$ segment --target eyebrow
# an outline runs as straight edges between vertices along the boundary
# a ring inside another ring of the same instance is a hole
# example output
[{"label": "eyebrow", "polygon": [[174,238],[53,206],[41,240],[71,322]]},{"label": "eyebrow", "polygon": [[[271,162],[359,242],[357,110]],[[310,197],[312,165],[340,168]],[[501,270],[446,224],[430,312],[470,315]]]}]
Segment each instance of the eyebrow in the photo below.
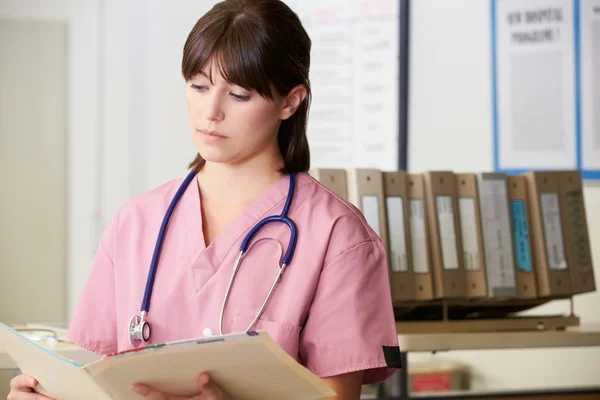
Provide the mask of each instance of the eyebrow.
[{"label": "eyebrow", "polygon": [[210,81],[210,83],[214,85],[214,83],[211,77],[203,70],[200,70],[198,74],[204,77]]}]

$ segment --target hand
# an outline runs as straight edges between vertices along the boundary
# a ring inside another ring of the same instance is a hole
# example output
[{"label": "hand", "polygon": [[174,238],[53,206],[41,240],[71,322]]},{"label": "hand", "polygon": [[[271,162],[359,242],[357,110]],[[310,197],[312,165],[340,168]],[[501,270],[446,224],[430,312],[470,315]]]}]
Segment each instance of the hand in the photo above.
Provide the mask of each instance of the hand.
[{"label": "hand", "polygon": [[37,380],[30,376],[22,374],[23,375],[19,375],[12,379],[10,384],[11,390],[7,397],[7,400],[47,400],[51,398],[34,392],[34,389],[38,384]]},{"label": "hand", "polygon": [[[192,400],[231,400],[215,383],[211,381],[209,374],[205,372],[200,375],[197,382],[199,394],[189,399]],[[132,387],[133,391],[150,400],[185,400],[186,398],[171,395],[167,393],[164,393],[146,385],[135,383]]]}]

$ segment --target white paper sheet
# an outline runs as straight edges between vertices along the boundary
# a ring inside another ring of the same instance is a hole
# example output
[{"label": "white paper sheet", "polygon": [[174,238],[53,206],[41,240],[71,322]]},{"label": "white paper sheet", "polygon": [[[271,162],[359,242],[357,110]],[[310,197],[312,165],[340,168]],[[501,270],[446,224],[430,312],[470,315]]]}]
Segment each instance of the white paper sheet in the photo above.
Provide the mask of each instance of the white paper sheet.
[{"label": "white paper sheet", "polygon": [[409,203],[410,204],[409,215],[411,238],[411,248],[414,273],[423,273],[425,274],[429,272],[429,268],[427,242],[423,199],[421,200],[411,199]]},{"label": "white paper sheet", "polygon": [[388,224],[389,245],[391,254],[389,262],[393,272],[408,272],[408,259],[406,245],[404,206],[403,198],[399,196],[386,196],[386,205]]},{"label": "white paper sheet", "polygon": [[548,268],[552,270],[565,270],[568,266],[566,261],[562,231],[561,219],[558,196],[554,193],[543,193],[541,196],[541,201],[546,248],[548,263]]},{"label": "white paper sheet", "polygon": [[446,270],[455,270],[459,269],[459,262],[457,250],[457,242],[454,215],[454,207],[452,197],[448,196],[436,196],[436,206],[442,250],[443,268]]},{"label": "white paper sheet", "polygon": [[379,201],[377,196],[371,195],[362,196],[362,211],[368,224],[375,232],[381,238],[380,214],[379,205]]},{"label": "white paper sheet", "polygon": [[475,271],[479,270],[481,266],[478,242],[478,227],[476,221],[476,211],[474,198],[468,198],[459,198],[459,212],[461,231],[463,262],[464,269],[470,271]]}]

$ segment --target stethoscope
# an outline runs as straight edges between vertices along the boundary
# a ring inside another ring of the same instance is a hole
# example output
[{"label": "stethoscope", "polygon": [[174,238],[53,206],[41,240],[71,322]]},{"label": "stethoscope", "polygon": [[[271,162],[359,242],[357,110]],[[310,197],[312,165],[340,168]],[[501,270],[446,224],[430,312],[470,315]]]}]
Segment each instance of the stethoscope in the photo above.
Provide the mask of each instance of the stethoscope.
[{"label": "stethoscope", "polygon": [[[224,312],[236,274],[240,267],[242,259],[246,253],[251,240],[259,230],[267,224],[273,222],[283,222],[289,227],[291,234],[286,252],[281,261],[279,271],[260,309],[246,330],[247,333],[261,316],[276,286],[280,281],[284,271],[291,261],[295,248],[297,236],[297,230],[293,221],[287,216],[293,199],[295,187],[295,173],[291,172],[289,188],[285,204],[281,214],[267,217],[259,221],[250,231],[243,240],[240,247],[240,252],[233,269],[220,312],[219,323],[219,334],[223,335],[222,329]],[[190,172],[181,185],[172,200],[163,219],[155,246],[145,289],[140,315],[134,315],[130,318],[128,326],[128,338],[131,345],[138,348],[142,340],[146,342],[150,339],[151,328],[147,318],[152,290],[159,258],[163,243],[167,226],[176,205],[190,183],[196,176],[196,172]],[[212,332],[207,327],[204,334],[212,337]]]}]

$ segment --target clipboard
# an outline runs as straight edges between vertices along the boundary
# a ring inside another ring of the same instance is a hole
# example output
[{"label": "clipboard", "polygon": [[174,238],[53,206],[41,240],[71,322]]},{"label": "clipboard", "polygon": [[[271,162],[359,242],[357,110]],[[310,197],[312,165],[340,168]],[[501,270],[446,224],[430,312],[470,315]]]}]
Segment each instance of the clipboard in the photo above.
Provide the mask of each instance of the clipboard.
[{"label": "clipboard", "polygon": [[201,372],[208,371],[213,381],[232,398],[244,400],[274,399],[323,399],[335,396],[335,392],[323,381],[289,355],[265,332],[252,332],[170,342],[108,355],[86,365],[65,358],[30,340],[4,324],[0,323],[0,342],[6,351],[15,361],[23,373],[33,376],[40,384],[35,388],[39,393],[61,400],[89,399],[94,400],[126,400],[143,398],[130,389],[132,383],[144,383],[171,394],[186,397],[197,395],[197,379]]}]

